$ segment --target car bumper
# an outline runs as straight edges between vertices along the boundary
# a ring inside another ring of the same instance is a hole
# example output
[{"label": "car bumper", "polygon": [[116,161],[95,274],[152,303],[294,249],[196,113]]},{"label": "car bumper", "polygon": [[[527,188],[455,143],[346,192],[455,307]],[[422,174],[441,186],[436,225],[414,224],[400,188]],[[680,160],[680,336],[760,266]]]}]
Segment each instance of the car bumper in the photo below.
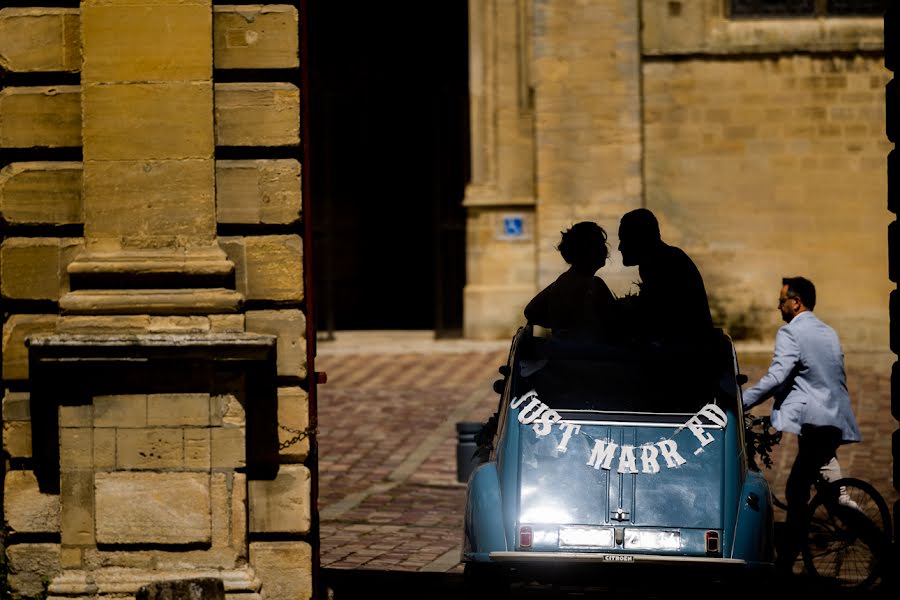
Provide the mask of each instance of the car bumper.
[{"label": "car bumper", "polygon": [[637,554],[582,552],[529,552],[501,551],[489,553],[489,559],[493,562],[505,562],[529,564],[542,563],[579,563],[630,564],[642,564],[691,565],[701,567],[717,566],[727,568],[739,568],[748,566],[747,561],[739,559],[669,555]]}]

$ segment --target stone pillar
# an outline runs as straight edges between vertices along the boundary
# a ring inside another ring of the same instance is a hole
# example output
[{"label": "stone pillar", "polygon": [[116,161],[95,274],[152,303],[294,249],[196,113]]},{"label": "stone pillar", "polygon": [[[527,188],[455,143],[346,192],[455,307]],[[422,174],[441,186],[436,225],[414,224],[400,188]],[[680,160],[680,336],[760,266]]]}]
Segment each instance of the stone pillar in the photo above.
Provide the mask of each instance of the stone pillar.
[{"label": "stone pillar", "polygon": [[537,249],[538,285],[546,285],[567,267],[556,249],[561,231],[581,220],[597,221],[609,233],[610,261],[599,273],[617,294],[624,294],[636,276],[633,269],[624,269],[616,249],[618,222],[624,212],[641,206],[643,191],[642,172],[640,44],[639,3],[632,0],[555,0],[536,3],[534,46],[533,67],[534,71],[536,130],[537,230],[540,235]]},{"label": "stone pillar", "polygon": [[213,55],[213,10],[211,0],[137,0],[133,1],[85,0],[81,5],[82,55],[82,86],[83,204],[85,251],[67,267],[72,291],[59,301],[66,313],[192,313],[233,312],[240,306],[241,294],[226,287],[233,278],[234,266],[216,242]]},{"label": "stone pillar", "polygon": [[[312,597],[317,550],[310,409],[316,383],[308,374],[301,181],[301,163],[287,154],[300,145],[299,13],[295,5],[212,5],[211,0],[84,0],[79,8],[0,8],[0,67],[15,73],[42,72],[59,85],[24,86],[30,79],[15,75],[0,82],[0,148],[14,161],[0,169],[0,213],[4,237],[0,250],[0,287],[5,315],[2,335],[3,445],[8,457],[3,505],[10,534],[5,548],[12,598],[132,597],[151,581],[217,578],[231,600],[292,600]],[[213,82],[215,69],[246,69],[291,81]],[[278,159],[260,159],[261,148],[279,146]],[[229,160],[216,160],[216,147],[229,146]]]},{"label": "stone pillar", "polygon": [[471,145],[471,181],[466,190],[464,204],[467,209],[467,281],[464,292],[464,336],[490,339],[511,335],[520,323],[524,306],[535,291],[534,259],[535,225],[534,113],[530,55],[531,50],[532,2],[525,0],[471,0],[469,4]]},{"label": "stone pillar", "polygon": [[625,211],[641,206],[643,193],[642,167],[639,3],[628,0],[490,0],[470,3],[470,75],[472,146],[472,181],[466,192],[467,222],[467,281],[464,311],[466,337],[492,338],[510,336],[524,321],[523,308],[532,295],[567,268],[556,249],[561,232],[580,220],[595,220],[609,232],[610,261],[600,274],[616,292],[625,293],[636,276],[633,269],[624,269],[616,252],[618,220]]}]

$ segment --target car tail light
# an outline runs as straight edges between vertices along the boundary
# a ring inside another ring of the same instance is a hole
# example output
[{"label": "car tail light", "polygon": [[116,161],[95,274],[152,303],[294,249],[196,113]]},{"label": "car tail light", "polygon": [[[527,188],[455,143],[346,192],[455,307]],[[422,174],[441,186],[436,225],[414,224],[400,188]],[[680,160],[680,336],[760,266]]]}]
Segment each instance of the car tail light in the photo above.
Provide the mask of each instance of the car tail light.
[{"label": "car tail light", "polygon": [[706,552],[710,554],[717,554],[720,552],[719,535],[718,531],[707,531],[705,534],[705,542]]},{"label": "car tail light", "polygon": [[520,549],[531,549],[533,542],[533,531],[531,527],[527,526],[521,526],[519,532],[519,545]]}]

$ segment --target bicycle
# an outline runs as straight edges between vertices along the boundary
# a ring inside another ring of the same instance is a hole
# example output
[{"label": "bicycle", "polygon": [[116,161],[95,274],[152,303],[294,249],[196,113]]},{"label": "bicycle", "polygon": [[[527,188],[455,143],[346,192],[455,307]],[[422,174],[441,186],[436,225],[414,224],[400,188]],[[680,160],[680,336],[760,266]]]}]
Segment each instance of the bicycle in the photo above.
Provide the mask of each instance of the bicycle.
[{"label": "bicycle", "polygon": [[[858,590],[870,589],[883,574],[890,560],[892,540],[892,531],[890,511],[882,495],[869,483],[858,478],[844,477],[830,482],[820,475],[815,484],[815,491],[809,503],[809,523],[807,539],[801,550],[802,559],[807,573],[811,576],[830,579],[840,588]],[[765,468],[770,468],[773,463],[769,453],[781,441],[782,433],[773,429],[768,416],[758,417],[748,413],[744,415],[745,439],[749,467],[760,472],[757,457],[761,459]],[[787,504],[772,493],[773,504],[787,511]]]}]

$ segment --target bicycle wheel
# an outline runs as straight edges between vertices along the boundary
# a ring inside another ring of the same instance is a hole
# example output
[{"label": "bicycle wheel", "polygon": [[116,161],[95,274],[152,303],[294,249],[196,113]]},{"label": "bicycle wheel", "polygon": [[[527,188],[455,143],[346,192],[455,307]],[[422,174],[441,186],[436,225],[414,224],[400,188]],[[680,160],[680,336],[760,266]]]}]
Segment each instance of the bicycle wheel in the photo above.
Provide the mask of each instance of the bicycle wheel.
[{"label": "bicycle wheel", "polygon": [[[818,492],[809,505],[810,522],[807,542],[802,551],[804,563],[809,574],[830,579],[837,585],[844,588],[867,589],[877,580],[888,558],[891,535],[891,517],[887,504],[878,491],[867,482],[854,478],[842,478],[829,484]],[[855,505],[844,500],[848,495]],[[847,495],[841,496],[841,487]]]}]

